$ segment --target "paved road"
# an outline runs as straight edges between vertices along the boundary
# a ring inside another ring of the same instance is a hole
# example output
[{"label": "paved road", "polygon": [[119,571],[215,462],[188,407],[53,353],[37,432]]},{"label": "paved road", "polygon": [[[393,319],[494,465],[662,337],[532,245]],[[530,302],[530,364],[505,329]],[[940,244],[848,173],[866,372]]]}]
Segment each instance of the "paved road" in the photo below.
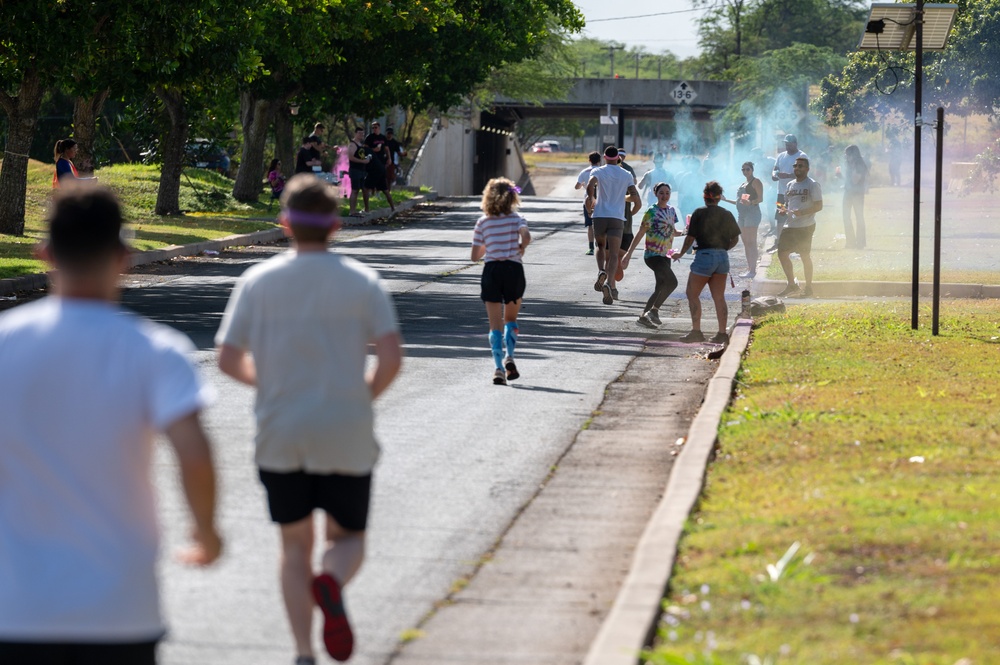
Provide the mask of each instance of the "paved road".
[{"label": "paved road", "polygon": [[[384,451],[376,475],[368,554],[364,569],[348,589],[347,602],[359,640],[354,663],[380,665],[399,658],[399,637],[407,630],[423,625],[438,604],[462,587],[538,493],[540,487],[603,402],[609,385],[622,376],[651,335],[633,322],[652,285],[651,274],[639,262],[620,286],[622,303],[604,307],[593,287],[594,259],[583,255],[586,244],[576,202],[531,198],[524,207],[535,239],[525,259],[529,287],[523,312],[519,367],[524,378],[508,388],[491,386],[492,365],[486,343],[485,316],[478,295],[479,266],[469,265],[468,254],[477,201],[466,199],[418,215],[409,223],[347,232],[336,248],[379,269],[394,294],[406,342],[405,371],[377,405],[377,429]],[[249,264],[282,249],[275,247],[224,253],[220,259],[179,262],[170,267],[152,267],[133,277],[123,300],[129,307],[188,332],[199,348],[197,360],[219,397],[205,418],[215,443],[222,476],[221,521],[227,541],[227,556],[207,572],[186,569],[167,559],[162,567],[166,609],[172,630],[160,653],[165,664],[288,663],[292,652],[276,578],[278,544],[252,464],[252,393],[215,371],[212,339],[232,282]],[[162,491],[161,514],[168,553],[183,541],[186,528],[171,456],[163,449],[157,459],[156,474]],[[710,368],[695,351],[659,335],[660,342],[696,381],[707,378]],[[677,335],[687,331],[687,308],[674,298],[665,329]],[[576,635],[577,649],[585,649],[588,640]],[[617,578],[609,577],[611,598]],[[618,426],[628,428],[627,412]],[[670,379],[684,383],[687,373]],[[704,314],[715,320],[710,305]]]}]

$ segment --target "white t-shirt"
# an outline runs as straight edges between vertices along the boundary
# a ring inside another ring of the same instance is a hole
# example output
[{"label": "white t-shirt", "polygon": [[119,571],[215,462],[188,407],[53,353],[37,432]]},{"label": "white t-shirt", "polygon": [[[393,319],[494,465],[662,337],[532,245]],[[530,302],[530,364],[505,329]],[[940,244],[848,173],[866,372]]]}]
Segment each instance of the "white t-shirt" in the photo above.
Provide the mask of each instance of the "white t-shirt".
[{"label": "white t-shirt", "polygon": [[591,176],[597,178],[597,198],[592,217],[597,218],[601,217],[625,220],[625,202],[629,187],[634,185],[635,181],[631,173],[616,164],[607,164],[591,170]]},{"label": "white t-shirt", "polygon": [[[793,167],[796,160],[800,158],[809,159],[805,152],[799,150],[789,156],[787,150],[779,153],[775,159],[775,164],[772,170],[773,173],[793,173]],[[792,181],[794,177],[789,178],[780,178],[777,182],[777,192],[783,194],[786,190],[788,183]]]},{"label": "white t-shirt", "polygon": [[181,332],[137,318],[111,303],[51,297],[0,314],[0,463],[0,640],[51,641],[147,641],[164,635],[154,569],[159,541],[153,489],[150,481],[154,434],[207,404],[209,398],[186,355],[194,346]]},{"label": "white t-shirt", "polygon": [[303,470],[313,473],[369,474],[380,454],[373,430],[372,397],[364,375],[369,342],[398,330],[394,307],[376,272],[357,261],[331,252],[298,252],[290,251],[253,266],[241,276],[230,298],[215,342],[250,351],[256,364],[258,383],[255,410],[257,423],[255,463],[262,469],[277,472]]},{"label": "white t-shirt", "polygon": [[589,165],[581,171],[578,176],[577,183],[586,186],[589,180],[592,170],[596,167],[592,165]]},{"label": "white t-shirt", "polygon": [[[807,176],[803,181],[791,180],[788,184],[785,194],[786,205],[790,211],[797,211],[810,206],[817,201],[822,202],[822,194],[820,184]],[[798,216],[789,215],[786,219],[785,226],[789,228],[804,228],[815,224],[815,213],[807,215]]]}]

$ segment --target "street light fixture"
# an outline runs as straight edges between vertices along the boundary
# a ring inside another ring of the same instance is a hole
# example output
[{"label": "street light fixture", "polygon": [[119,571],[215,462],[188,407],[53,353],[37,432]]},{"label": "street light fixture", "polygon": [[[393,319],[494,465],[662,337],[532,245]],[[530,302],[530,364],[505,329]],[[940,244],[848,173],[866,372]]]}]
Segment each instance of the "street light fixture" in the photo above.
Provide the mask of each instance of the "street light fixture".
[{"label": "street light fixture", "polygon": [[924,50],[944,50],[958,7],[954,4],[933,3],[926,6],[922,0],[913,3],[874,3],[858,48],[862,50],[915,50],[915,107],[913,233],[912,283],[911,296],[911,328],[916,330],[918,326],[919,276],[920,190],[922,109],[922,86],[923,80],[922,63]]}]

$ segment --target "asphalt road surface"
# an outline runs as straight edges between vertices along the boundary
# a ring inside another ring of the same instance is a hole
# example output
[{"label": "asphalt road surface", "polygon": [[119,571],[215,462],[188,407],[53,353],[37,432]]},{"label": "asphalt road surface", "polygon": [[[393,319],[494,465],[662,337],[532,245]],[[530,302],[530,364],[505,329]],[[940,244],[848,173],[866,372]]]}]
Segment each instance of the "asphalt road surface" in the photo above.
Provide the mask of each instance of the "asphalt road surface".
[{"label": "asphalt road surface", "polygon": [[[404,222],[344,231],[334,247],[378,269],[394,296],[406,346],[404,368],[396,382],[376,404],[377,432],[383,451],[376,473],[366,563],[345,594],[357,641],[353,664],[380,665],[397,658],[401,637],[418,626],[468,577],[519,515],[601,403],[608,388],[641,351],[651,332],[634,323],[652,287],[652,273],[637,259],[620,287],[621,302],[605,307],[592,287],[597,267],[587,255],[579,201],[528,198],[523,208],[535,239],[524,257],[528,286],[521,318],[518,365],[523,377],[508,387],[493,386],[485,312],[478,295],[479,266],[469,262],[470,231],[479,213],[476,199],[458,199],[413,214]],[[161,578],[170,632],[159,653],[166,665],[291,663],[294,654],[277,581],[278,542],[253,465],[253,392],[220,374],[214,365],[213,337],[235,278],[253,263],[287,248],[277,246],[224,252],[219,258],[201,258],[136,269],[123,296],[125,306],[186,332],[198,347],[196,360],[218,397],[205,416],[221,473],[220,520],[227,547],[223,560],[208,570],[194,570],[175,563],[171,554],[184,543],[189,524],[178,487],[174,460],[165,445],[158,452],[155,471],[160,488],[164,551]],[[663,331],[679,336],[688,330],[686,305],[675,292]],[[715,333],[714,312],[706,301],[704,330]],[[689,262],[677,266],[682,292]],[[744,269],[733,251],[734,273]],[[738,292],[730,288],[728,300],[739,300]]]}]

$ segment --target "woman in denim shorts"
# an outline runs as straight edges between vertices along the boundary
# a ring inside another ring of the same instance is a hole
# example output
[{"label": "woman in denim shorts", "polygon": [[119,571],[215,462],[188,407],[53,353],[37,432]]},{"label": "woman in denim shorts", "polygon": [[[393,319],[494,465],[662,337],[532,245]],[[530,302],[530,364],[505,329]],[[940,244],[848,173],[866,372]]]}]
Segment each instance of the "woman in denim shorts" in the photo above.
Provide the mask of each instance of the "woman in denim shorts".
[{"label": "woman in denim shorts", "polygon": [[728,309],[725,299],[726,278],[730,270],[728,251],[737,245],[741,230],[732,213],[718,206],[724,191],[717,181],[711,181],[705,184],[703,195],[705,206],[697,209],[692,213],[684,244],[680,253],[674,255],[674,260],[687,253],[695,242],[697,243],[686,290],[692,319],[692,330],[680,340],[686,342],[704,342],[705,338],[701,330],[701,307],[700,296],[707,283],[715,305],[719,331],[710,341],[724,344],[728,341],[727,329]]}]

